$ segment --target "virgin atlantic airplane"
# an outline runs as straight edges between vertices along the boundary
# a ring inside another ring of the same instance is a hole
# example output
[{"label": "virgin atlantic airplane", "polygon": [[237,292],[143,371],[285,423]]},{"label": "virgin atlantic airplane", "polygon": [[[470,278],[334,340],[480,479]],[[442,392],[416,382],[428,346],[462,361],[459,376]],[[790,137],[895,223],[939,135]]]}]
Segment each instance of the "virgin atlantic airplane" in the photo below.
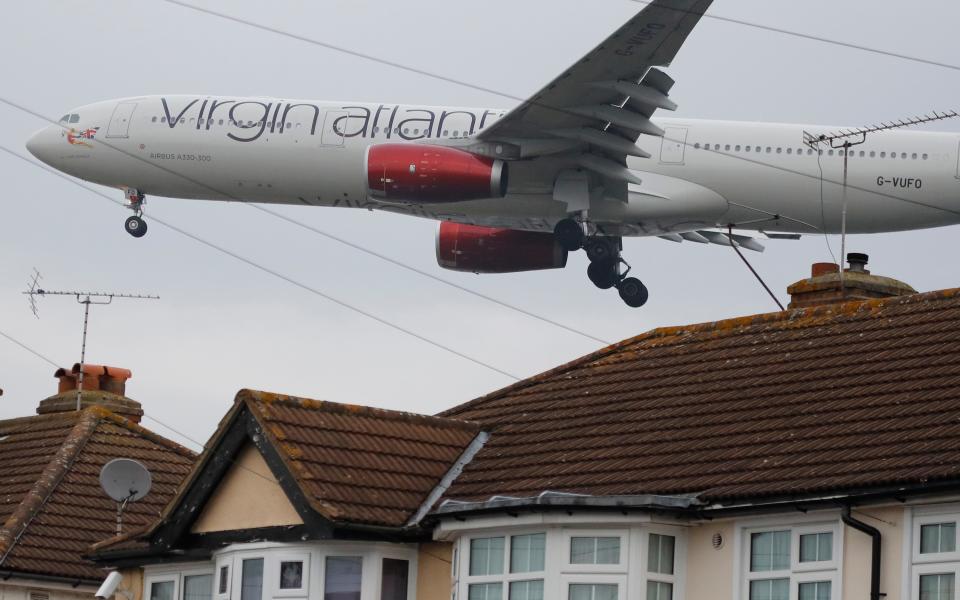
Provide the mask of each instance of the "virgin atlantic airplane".
[{"label": "virgin atlantic airplane", "polygon": [[731,245],[762,251],[764,246],[744,231],[775,238],[841,231],[842,163],[849,160],[846,230],[852,234],[940,227],[960,222],[960,135],[904,131],[870,134],[864,143],[846,151],[809,142],[836,128],[802,125],[653,118],[656,112],[678,108],[668,95],[675,82],[664,72],[713,0],[656,0],[528,101],[511,110],[215,96],[147,96],[105,101],[75,109],[32,137],[26,146],[35,157],[71,176],[124,190],[132,215],[125,229],[136,238],[147,232],[142,210],[147,195],[194,199],[287,204],[390,211],[439,221],[436,256],[442,268],[479,273],[504,273],[565,267],[568,252],[584,249],[590,260],[589,279],[601,289],[616,288],[628,306],[643,306],[649,294],[621,257],[623,236],[658,236],[668,240]]}]

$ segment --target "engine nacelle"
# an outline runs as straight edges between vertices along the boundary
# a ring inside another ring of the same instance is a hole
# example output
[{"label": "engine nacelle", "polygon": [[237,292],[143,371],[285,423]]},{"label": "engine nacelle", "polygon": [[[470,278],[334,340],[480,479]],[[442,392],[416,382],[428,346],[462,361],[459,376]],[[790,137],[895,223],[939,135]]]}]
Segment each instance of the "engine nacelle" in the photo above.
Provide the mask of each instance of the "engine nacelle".
[{"label": "engine nacelle", "polygon": [[503,161],[474,155],[464,151],[448,147],[416,144],[382,144],[368,147],[366,165],[369,195],[374,198],[390,202],[417,203],[440,203],[492,198],[502,198],[506,195],[508,182],[508,165]]},{"label": "engine nacelle", "polygon": [[508,273],[562,268],[566,266],[568,252],[561,247],[552,233],[529,232],[502,228],[489,228],[442,221],[438,230],[436,251],[439,265],[445,269],[478,273]]}]

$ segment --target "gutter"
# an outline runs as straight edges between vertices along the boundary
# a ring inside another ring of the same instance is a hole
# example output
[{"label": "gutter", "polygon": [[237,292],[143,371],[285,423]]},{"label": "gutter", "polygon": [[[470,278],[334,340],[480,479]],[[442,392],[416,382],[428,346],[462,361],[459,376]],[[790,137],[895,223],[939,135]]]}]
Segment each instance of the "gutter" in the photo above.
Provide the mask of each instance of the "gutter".
[{"label": "gutter", "polygon": [[879,530],[874,527],[856,519],[851,514],[851,508],[849,504],[843,506],[841,516],[843,523],[872,537],[871,569],[870,600],[880,600],[887,595],[880,592],[881,558],[881,534]]},{"label": "gutter", "polygon": [[697,502],[695,496],[666,496],[648,495],[626,496],[593,496],[547,491],[537,496],[520,498],[516,497],[495,496],[486,501],[474,502],[466,502],[451,500],[446,500],[430,514],[438,517],[448,515],[462,515],[481,512],[538,507],[613,509],[640,509],[674,511],[681,511],[693,507]]}]

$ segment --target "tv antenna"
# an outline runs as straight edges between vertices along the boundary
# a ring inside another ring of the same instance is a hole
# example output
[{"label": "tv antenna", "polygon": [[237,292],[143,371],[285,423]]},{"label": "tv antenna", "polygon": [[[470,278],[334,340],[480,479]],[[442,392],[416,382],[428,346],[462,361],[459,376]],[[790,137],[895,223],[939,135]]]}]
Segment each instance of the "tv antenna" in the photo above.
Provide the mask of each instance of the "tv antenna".
[{"label": "tv antenna", "polygon": [[[839,149],[843,158],[842,208],[841,215],[841,264],[846,258],[846,226],[848,203],[848,181],[850,148],[866,143],[868,134],[877,133],[921,125],[932,122],[956,118],[960,115],[955,111],[951,110],[944,112],[934,111],[930,114],[887,122],[854,129],[842,129],[838,131],[825,134],[814,134],[803,131],[803,143],[815,151],[820,152],[821,145],[826,145],[833,149]],[[841,293],[845,292],[845,270],[842,263],[839,270]]]},{"label": "tv antenna", "polygon": [[80,360],[77,387],[76,410],[80,411],[82,407],[82,394],[84,378],[85,353],[87,341],[90,307],[94,305],[111,305],[114,299],[151,300],[160,300],[159,296],[151,295],[108,292],[71,291],[63,290],[45,290],[37,285],[42,277],[38,270],[34,269],[34,275],[29,289],[22,294],[29,296],[32,312],[39,318],[37,299],[47,296],[74,296],[77,302],[84,305],[84,318]]},{"label": "tv antenna", "polygon": [[103,466],[99,475],[100,484],[105,493],[117,503],[116,535],[120,535],[122,531],[122,520],[123,512],[129,503],[140,500],[148,494],[151,488],[152,480],[150,473],[140,462],[130,459],[118,458],[110,461]]}]

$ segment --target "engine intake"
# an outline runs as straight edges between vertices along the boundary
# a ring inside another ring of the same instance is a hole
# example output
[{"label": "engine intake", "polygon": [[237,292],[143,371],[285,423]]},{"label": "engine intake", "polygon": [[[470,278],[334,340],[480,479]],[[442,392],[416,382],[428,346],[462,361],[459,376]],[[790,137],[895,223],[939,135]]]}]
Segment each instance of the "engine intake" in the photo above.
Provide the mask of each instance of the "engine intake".
[{"label": "engine intake", "polygon": [[510,229],[481,227],[442,221],[437,234],[437,258],[439,266],[450,270],[480,273],[508,273],[562,268],[566,266],[568,254],[559,244],[552,233],[530,232]]},{"label": "engine intake", "polygon": [[507,194],[508,178],[508,165],[503,161],[474,155],[464,151],[448,147],[416,144],[383,144],[369,147],[367,152],[366,167],[368,182],[368,193],[372,198],[393,202],[416,203],[442,203],[491,198],[502,198]]}]

